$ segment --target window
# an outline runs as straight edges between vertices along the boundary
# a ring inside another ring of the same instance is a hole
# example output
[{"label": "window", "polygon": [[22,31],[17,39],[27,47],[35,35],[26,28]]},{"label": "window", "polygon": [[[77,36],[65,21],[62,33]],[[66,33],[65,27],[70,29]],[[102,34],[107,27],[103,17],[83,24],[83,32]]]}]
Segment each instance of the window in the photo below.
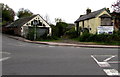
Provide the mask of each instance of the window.
[{"label": "window", "polygon": [[112,21],[111,18],[101,18],[101,25],[104,26],[111,26],[112,25]]},{"label": "window", "polygon": [[42,26],[42,24],[40,20],[38,20],[38,25],[41,26]]},{"label": "window", "polygon": [[101,20],[101,26],[112,26],[112,21],[111,17],[107,14],[104,14],[100,16]]},{"label": "window", "polygon": [[45,27],[45,24],[42,25]]}]

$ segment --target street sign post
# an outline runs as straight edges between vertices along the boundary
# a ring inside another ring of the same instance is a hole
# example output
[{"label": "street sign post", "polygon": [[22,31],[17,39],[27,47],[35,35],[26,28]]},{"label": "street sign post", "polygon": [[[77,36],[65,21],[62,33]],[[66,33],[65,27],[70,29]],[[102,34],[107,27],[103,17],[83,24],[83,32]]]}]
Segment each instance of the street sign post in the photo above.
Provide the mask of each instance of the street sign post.
[{"label": "street sign post", "polygon": [[36,29],[37,30],[36,28],[38,24],[38,21],[36,20],[33,21],[34,31],[34,40],[36,40],[36,35],[37,37],[36,31],[37,33]]}]

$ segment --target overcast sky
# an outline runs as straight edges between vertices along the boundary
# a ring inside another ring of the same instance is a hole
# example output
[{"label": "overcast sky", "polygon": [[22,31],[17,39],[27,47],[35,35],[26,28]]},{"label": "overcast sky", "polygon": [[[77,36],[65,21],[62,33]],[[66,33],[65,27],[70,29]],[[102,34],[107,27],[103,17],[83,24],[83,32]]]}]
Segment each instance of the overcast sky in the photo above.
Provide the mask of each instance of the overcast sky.
[{"label": "overcast sky", "polygon": [[48,15],[51,22],[52,23],[54,23],[54,19],[56,18],[60,18],[66,22],[69,23],[74,23],[74,22],[81,14],[85,14],[87,8],[89,8],[93,11],[94,11],[104,8],[104,7],[109,8],[110,8],[111,12],[112,11],[111,4],[114,4],[112,3],[116,2],[116,0],[0,0],[0,2],[6,4],[16,12],[21,8],[29,9],[31,11],[35,14],[40,14],[43,18],[47,15]]}]

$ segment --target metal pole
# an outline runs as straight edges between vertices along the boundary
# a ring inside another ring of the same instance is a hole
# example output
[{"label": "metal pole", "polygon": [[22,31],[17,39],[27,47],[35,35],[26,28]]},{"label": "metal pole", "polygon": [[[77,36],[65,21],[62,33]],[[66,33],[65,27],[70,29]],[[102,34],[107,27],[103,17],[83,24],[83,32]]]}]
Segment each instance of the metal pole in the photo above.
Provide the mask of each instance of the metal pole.
[{"label": "metal pole", "polygon": [[36,26],[35,24],[34,31],[34,40],[36,40]]},{"label": "metal pole", "polygon": [[36,30],[37,22],[38,21],[34,20],[34,40],[36,40],[36,35],[37,37],[36,33]]}]

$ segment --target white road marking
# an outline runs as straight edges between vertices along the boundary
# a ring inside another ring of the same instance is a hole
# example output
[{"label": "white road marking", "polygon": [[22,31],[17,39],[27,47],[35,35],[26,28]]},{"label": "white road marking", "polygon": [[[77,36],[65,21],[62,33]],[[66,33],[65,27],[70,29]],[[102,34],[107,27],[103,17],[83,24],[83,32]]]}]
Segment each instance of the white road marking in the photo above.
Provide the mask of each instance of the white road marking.
[{"label": "white road marking", "polygon": [[1,58],[0,61],[3,61],[9,59],[11,57],[4,57],[6,58]]},{"label": "white road marking", "polygon": [[6,52],[2,51],[4,52],[0,52],[0,54],[6,54],[10,55],[12,53]]},{"label": "white road marking", "polygon": [[120,61],[108,61],[108,63],[120,63]]},{"label": "white road marking", "polygon": [[115,57],[116,56],[112,56],[104,60],[106,62]]},{"label": "white road marking", "polygon": [[91,56],[95,61],[96,62],[98,63],[98,61],[92,54]]},{"label": "white road marking", "polygon": [[96,62],[100,67],[111,67],[109,63],[105,62],[99,62],[92,54],[91,56]]},{"label": "white road marking", "polygon": [[103,69],[106,74],[110,76],[120,76],[120,74],[117,70],[113,69]]},{"label": "white road marking", "polygon": [[109,63],[107,62],[98,62],[98,65],[101,67],[111,67]]},{"label": "white road marking", "polygon": [[[117,55],[94,55],[95,56],[100,56],[98,57],[105,56],[109,57],[114,56],[119,56]],[[93,56],[93,55],[92,55],[92,56]]]},{"label": "white road marking", "polygon": [[[12,53],[2,51],[1,53],[0,51],[1,56],[3,54],[10,55]],[[11,57],[7,57],[3,58],[1,57],[0,61],[3,61],[9,59]]]},{"label": "white road marking", "polygon": [[[100,67],[111,67],[109,63],[119,63],[120,61],[111,61],[111,62],[109,60],[112,59],[113,57],[116,57],[112,55],[112,56],[104,60],[104,62],[100,62],[92,55],[91,56]],[[109,76],[120,76],[120,73],[116,69],[103,69],[103,70],[107,75],[109,75]],[[98,55],[98,56],[103,56],[103,55]],[[110,55],[107,55],[107,56],[110,56]],[[96,57],[97,55],[95,55]],[[108,63],[107,61],[109,61]],[[105,56],[105,55],[104,56]]]}]

